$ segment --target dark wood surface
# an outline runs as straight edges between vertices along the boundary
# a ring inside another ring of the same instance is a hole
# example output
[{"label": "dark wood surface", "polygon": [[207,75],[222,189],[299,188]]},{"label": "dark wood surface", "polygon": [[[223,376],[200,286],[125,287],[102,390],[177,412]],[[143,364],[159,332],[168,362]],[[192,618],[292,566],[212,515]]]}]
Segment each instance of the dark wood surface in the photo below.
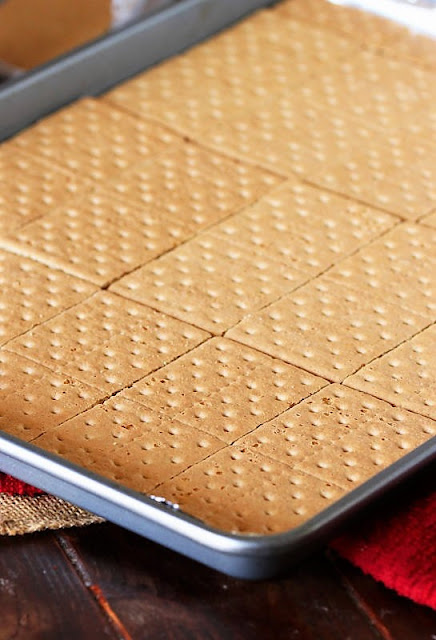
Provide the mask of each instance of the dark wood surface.
[{"label": "dark wood surface", "polygon": [[112,525],[104,524],[77,530],[43,533],[14,538],[3,538],[0,542],[0,640],[95,640],[102,639],[206,640],[436,640],[436,613],[403,599],[327,551],[321,552],[297,566],[286,578],[260,582],[245,582],[227,577]]}]

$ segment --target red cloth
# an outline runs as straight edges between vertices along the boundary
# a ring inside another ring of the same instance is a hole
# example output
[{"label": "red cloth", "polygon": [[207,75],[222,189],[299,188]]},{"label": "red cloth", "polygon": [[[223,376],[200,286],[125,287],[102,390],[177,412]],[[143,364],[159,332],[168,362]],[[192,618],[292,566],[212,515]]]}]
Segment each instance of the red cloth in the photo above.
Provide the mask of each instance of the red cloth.
[{"label": "red cloth", "polygon": [[27,484],[17,480],[10,476],[2,473],[0,473],[0,493],[5,493],[11,495],[28,495],[32,496],[43,493],[43,492]]},{"label": "red cloth", "polygon": [[[409,499],[401,510],[396,509],[392,514],[383,513],[383,517],[373,518],[363,526],[359,522],[359,531],[351,531],[337,539],[331,545],[336,551],[361,569],[397,592],[417,602],[436,609],[436,491],[420,499]],[[36,495],[42,492],[26,484],[0,473],[0,492],[18,495]]]},{"label": "red cloth", "polygon": [[365,572],[400,594],[436,610],[436,492],[432,492],[422,497],[408,499],[405,504],[389,513],[378,514],[367,522],[356,527],[331,543],[332,547],[341,555]]}]

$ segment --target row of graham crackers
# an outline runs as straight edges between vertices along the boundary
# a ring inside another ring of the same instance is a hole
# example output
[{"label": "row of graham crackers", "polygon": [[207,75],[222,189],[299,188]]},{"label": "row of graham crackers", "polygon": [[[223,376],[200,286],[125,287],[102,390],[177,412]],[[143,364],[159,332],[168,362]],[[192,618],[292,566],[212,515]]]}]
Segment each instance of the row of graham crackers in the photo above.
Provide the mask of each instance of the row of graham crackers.
[{"label": "row of graham crackers", "polygon": [[418,67],[404,59],[405,34],[396,53],[394,30],[368,16],[363,24],[377,26],[372,43],[354,38],[358,14],[319,2],[320,15],[342,14],[334,29],[327,18],[310,25],[300,0],[292,0],[257,14],[232,29],[114,90],[101,100],[83,100],[37,124],[0,147],[1,217],[0,255],[3,286],[0,300],[2,429],[137,490],[162,494],[196,517],[230,531],[272,533],[297,526],[435,434],[434,375],[434,249],[434,133],[432,72],[429,63]]}]

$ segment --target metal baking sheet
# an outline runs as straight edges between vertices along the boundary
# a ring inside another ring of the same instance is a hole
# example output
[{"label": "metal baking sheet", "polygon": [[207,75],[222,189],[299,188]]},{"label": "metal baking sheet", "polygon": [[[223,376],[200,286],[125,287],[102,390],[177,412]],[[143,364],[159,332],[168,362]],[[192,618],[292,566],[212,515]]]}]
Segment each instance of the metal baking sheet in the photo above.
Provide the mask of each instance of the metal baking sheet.
[{"label": "metal baking sheet", "polygon": [[98,39],[27,73],[0,85],[0,142],[41,117],[82,96],[97,95],[129,77],[166,58],[171,56],[221,30],[254,10],[272,4],[271,0],[181,0],[167,8]]},{"label": "metal baking sheet", "polygon": [[164,503],[130,490],[11,436],[0,434],[0,468],[6,472],[84,508],[117,524],[229,575],[247,579],[262,579],[281,574],[313,549],[318,547],[344,523],[366,506],[428,464],[436,461],[436,438],[432,439],[357,488],[309,521],[291,531],[267,536],[237,535],[222,532],[203,523]]},{"label": "metal baking sheet", "polygon": [[[55,495],[72,502],[128,529],[232,576],[254,579],[266,578],[284,572],[297,560],[327,539],[344,522],[416,472],[436,459],[436,437],[399,460],[310,520],[292,531],[267,536],[235,535],[214,529],[176,509],[172,505],[130,490],[11,436],[0,433],[0,469]],[[208,36],[253,10],[271,3],[260,0],[184,0],[159,13],[102,38],[17,79],[6,82],[0,89],[0,140],[9,136],[46,114],[83,95],[95,95],[126,78]]]}]

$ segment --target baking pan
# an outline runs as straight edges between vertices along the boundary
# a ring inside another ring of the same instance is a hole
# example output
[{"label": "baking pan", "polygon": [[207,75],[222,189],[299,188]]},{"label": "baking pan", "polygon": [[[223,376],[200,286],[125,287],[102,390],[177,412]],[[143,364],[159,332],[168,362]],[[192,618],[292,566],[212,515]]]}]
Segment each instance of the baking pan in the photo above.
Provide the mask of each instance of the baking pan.
[{"label": "baking pan", "polygon": [[234,577],[249,579],[262,579],[281,574],[334,533],[342,523],[348,520],[360,510],[428,464],[436,461],[436,438],[431,439],[302,525],[288,532],[266,536],[238,535],[221,532],[182,512],[174,505],[160,500],[158,496],[148,497],[122,487],[32,445],[5,434],[0,434],[0,468],[6,472],[69,501],[130,530]]},{"label": "baking pan", "polygon": [[[145,496],[110,481],[14,437],[0,433],[0,466],[2,470],[57,496],[70,501],[128,529],[230,575],[242,578],[255,579],[270,577],[284,572],[297,560],[331,536],[341,524],[436,459],[436,437],[419,447],[302,525],[288,532],[271,535],[234,535],[209,527],[158,496]],[[6,82],[0,89],[0,139],[4,139],[46,114],[83,95],[96,95],[137,72],[175,53],[225,27],[252,10],[271,3],[260,0],[184,0],[154,15],[104,37],[21,77]]]},{"label": "baking pan", "polygon": [[150,16],[141,19],[117,31],[112,32],[51,62],[0,85],[0,142],[43,116],[84,95],[96,95],[165,58],[169,57],[223,29],[252,11],[273,3],[267,0],[181,0]]}]

